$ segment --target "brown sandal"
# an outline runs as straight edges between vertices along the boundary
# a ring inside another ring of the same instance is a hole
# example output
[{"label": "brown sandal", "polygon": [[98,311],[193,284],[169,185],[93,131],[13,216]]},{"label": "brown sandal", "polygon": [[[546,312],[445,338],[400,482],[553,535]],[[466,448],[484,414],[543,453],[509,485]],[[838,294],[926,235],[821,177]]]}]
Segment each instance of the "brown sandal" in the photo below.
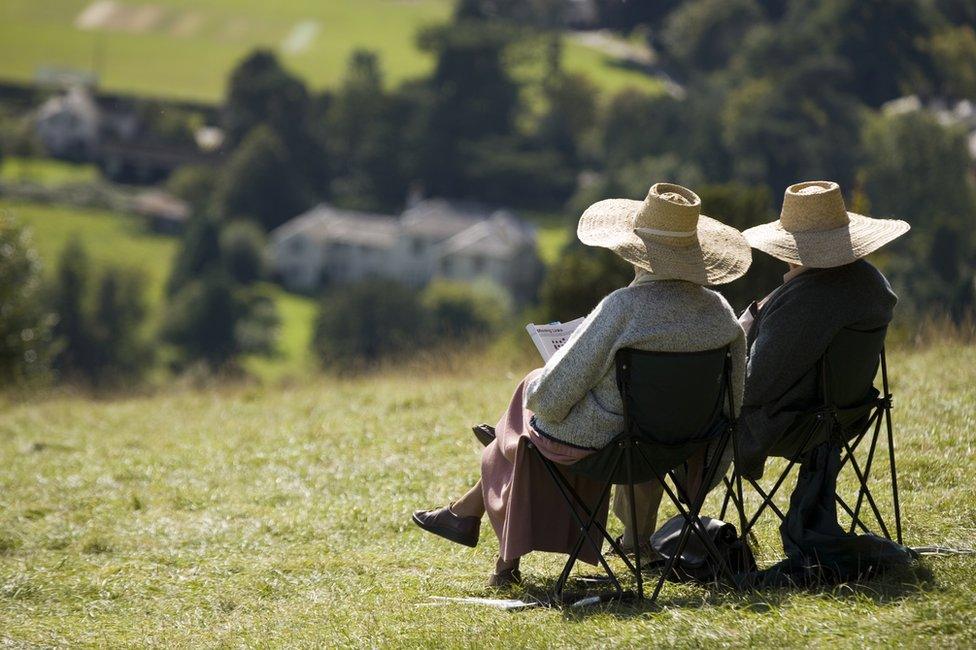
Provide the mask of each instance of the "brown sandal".
[{"label": "brown sandal", "polygon": [[521,584],[522,580],[519,568],[513,568],[498,572],[493,572],[488,578],[487,586],[497,588],[505,588]]}]

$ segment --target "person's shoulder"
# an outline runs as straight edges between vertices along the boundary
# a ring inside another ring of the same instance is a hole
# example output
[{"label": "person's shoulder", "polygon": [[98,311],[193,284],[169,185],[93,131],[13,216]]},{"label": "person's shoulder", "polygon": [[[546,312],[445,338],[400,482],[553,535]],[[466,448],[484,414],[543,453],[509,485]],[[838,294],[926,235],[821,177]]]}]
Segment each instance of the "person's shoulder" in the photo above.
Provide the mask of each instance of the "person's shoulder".
[{"label": "person's shoulder", "polygon": [[876,290],[884,293],[892,291],[889,282],[882,272],[864,258],[843,266],[828,269],[829,274],[825,274],[825,278],[832,284],[850,290],[862,292],[866,290]]}]

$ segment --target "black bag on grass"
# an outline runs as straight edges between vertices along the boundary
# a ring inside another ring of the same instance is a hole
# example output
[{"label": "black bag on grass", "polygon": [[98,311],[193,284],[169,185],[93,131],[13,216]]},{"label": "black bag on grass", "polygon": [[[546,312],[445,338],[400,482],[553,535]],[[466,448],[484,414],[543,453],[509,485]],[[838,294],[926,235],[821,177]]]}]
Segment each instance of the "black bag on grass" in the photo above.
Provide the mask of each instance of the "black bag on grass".
[{"label": "black bag on grass", "polygon": [[[733,524],[709,517],[700,517],[705,529],[705,533],[712,540],[720,555],[728,565],[733,574],[755,571],[757,567],[752,551],[748,544],[738,539],[737,529]],[[693,531],[689,531],[689,538],[681,555],[674,567],[673,574],[667,579],[677,582],[695,581],[701,583],[709,583],[715,581],[721,574],[721,569],[708,554],[702,541]],[[651,536],[650,542],[652,547],[666,562],[676,551],[685,519],[679,515],[670,519]]]}]

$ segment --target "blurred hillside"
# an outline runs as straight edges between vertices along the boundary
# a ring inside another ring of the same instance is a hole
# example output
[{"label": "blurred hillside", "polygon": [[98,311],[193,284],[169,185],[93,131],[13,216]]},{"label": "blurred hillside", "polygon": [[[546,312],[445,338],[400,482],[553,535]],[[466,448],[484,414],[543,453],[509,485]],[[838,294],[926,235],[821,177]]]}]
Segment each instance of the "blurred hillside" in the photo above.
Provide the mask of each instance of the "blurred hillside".
[{"label": "blurred hillside", "polygon": [[[415,48],[417,30],[448,19],[453,0],[329,0],[325,2],[283,0],[271,3],[254,0],[144,0],[60,0],[40,2],[33,0],[5,0],[0,6],[0,37],[4,56],[0,58],[0,79],[28,81],[47,71],[59,69],[83,71],[97,75],[100,85],[107,90],[145,95],[216,101],[222,96],[229,70],[254,47],[276,50],[283,62],[316,89],[335,86],[340,80],[350,53],[365,46],[381,55],[391,84],[430,72],[434,57]],[[567,64],[570,70],[585,72],[610,90],[630,84],[653,89],[656,81],[619,65],[618,59],[596,48],[567,38]]]},{"label": "blurred hillside", "polygon": [[[669,180],[695,188],[705,213],[742,229],[775,218],[785,186],[804,179],[839,181],[850,211],[909,220],[912,232],[872,257],[901,296],[895,330],[911,340],[927,322],[943,322],[942,332],[971,330],[976,293],[976,11],[964,0],[689,0],[646,3],[605,0],[344,1],[275,7],[257,3],[97,2],[4,3],[0,63],[27,80],[43,55],[99,77],[57,76],[50,67],[37,83],[0,84],[0,188],[5,312],[0,322],[0,375],[6,383],[36,376],[103,385],[133,384],[158,374],[262,371],[278,376],[286,366],[351,371],[437,349],[486,345],[520,330],[525,321],[574,319],[632,277],[632,270],[606,251],[583,248],[573,235],[578,216],[590,203],[609,197],[641,198],[654,181]],[[748,276],[721,289],[737,309],[779,284],[783,265],[758,252]],[[205,97],[207,102],[173,100],[173,95]]]}]

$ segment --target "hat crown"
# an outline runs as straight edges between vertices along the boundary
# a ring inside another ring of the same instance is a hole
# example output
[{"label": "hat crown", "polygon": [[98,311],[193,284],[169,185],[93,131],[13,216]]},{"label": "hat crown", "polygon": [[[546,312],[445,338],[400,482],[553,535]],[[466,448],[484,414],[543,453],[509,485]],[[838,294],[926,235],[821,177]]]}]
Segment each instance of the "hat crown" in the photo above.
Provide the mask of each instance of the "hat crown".
[{"label": "hat crown", "polygon": [[831,181],[808,181],[792,185],[786,189],[780,220],[783,229],[792,232],[809,232],[830,230],[846,226],[850,221],[839,185]]},{"label": "hat crown", "polygon": [[687,188],[671,183],[656,183],[650,189],[646,198],[634,218],[634,228],[643,237],[654,237],[676,245],[693,243],[697,236],[697,230],[701,201],[697,194]]}]

